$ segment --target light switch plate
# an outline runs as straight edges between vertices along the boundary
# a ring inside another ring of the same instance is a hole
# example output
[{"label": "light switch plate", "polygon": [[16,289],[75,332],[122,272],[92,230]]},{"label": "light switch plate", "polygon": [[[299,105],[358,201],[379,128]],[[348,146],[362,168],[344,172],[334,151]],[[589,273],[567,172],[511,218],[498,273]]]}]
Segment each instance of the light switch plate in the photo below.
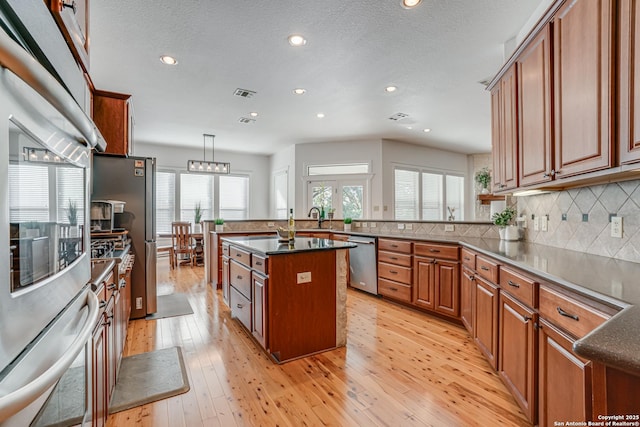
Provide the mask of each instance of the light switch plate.
[{"label": "light switch plate", "polygon": [[268,222],[267,225],[267,227],[274,227],[275,223],[274,225],[274,222]]},{"label": "light switch plate", "polygon": [[622,217],[616,216],[612,217],[611,218],[611,237],[618,238],[622,238],[623,234],[623,221]]},{"label": "light switch plate", "polygon": [[299,272],[301,273],[297,273],[297,284],[300,284],[307,283],[311,282],[311,272]]},{"label": "light switch plate", "polygon": [[405,228],[405,224],[397,224],[397,229],[400,230],[404,230]]},{"label": "light switch plate", "polygon": [[444,229],[445,232],[453,232],[455,230],[455,226],[452,224],[445,224]]},{"label": "light switch plate", "polygon": [[376,228],[377,226],[375,222],[372,222],[368,225],[370,225],[370,228]]},{"label": "light switch plate", "polygon": [[540,217],[536,217],[538,216],[534,217],[533,222],[534,227],[534,231],[539,231],[540,227]]},{"label": "light switch plate", "polygon": [[368,223],[367,222],[363,222],[362,225],[362,227],[366,228],[367,226],[368,228]]},{"label": "light switch plate", "polygon": [[548,219],[546,215],[542,215],[540,218],[540,230],[544,232],[548,231]]}]

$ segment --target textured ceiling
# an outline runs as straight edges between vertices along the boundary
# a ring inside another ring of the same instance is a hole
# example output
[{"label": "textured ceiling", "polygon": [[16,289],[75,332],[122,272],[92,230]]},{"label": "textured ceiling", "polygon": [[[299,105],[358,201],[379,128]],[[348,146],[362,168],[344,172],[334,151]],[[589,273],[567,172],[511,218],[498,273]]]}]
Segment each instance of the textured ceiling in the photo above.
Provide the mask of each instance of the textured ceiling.
[{"label": "textured ceiling", "polygon": [[[400,8],[400,0],[277,0],[260,2],[253,0],[105,0],[91,2],[91,74],[95,88],[133,94],[136,141],[183,146],[203,147],[203,133],[216,134],[215,149],[270,154],[296,143],[387,138],[467,153],[490,151],[490,98],[480,81],[493,76],[503,63],[503,43],[518,34],[541,0],[425,0],[413,10]],[[302,33],[308,41],[304,47],[292,48],[287,42],[288,34]],[[163,65],[158,58],[165,53],[177,57],[178,66]],[[250,99],[234,96],[236,87],[258,92]],[[252,111],[260,113],[252,125],[238,122]],[[399,112],[410,116],[395,123],[387,118]],[[307,89],[306,95],[296,96],[291,91],[298,86]],[[384,91],[389,84],[399,88],[392,94]],[[326,115],[322,120],[315,117],[320,111]]]}]

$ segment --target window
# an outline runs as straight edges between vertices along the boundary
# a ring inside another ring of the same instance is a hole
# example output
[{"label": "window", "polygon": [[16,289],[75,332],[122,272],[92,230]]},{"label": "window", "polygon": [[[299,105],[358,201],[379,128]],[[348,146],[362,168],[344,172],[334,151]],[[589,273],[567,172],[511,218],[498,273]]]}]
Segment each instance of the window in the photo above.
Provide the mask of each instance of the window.
[{"label": "window", "polygon": [[70,216],[70,206],[75,206],[77,214],[75,220],[76,224],[83,225],[85,217],[84,202],[84,170],[75,168],[58,168],[56,177],[57,193],[57,211],[58,223],[70,224],[75,219]]},{"label": "window", "polygon": [[369,164],[365,163],[351,163],[353,164],[329,165],[316,165],[308,166],[307,171],[309,176],[322,175],[334,175],[357,174],[365,174],[369,173]]},{"label": "window", "polygon": [[196,204],[200,204],[202,212],[202,220],[214,219],[213,199],[214,193],[213,194],[214,175],[196,174],[182,173],[180,176],[180,220],[194,222],[195,208]]},{"label": "window", "polygon": [[175,172],[170,172],[158,171],[156,174],[156,227],[157,233],[172,233],[171,223],[175,220],[176,215],[175,212],[175,188],[176,190],[175,182],[176,176]]},{"label": "window", "polygon": [[396,220],[430,220],[434,221],[451,220],[464,220],[464,177],[459,175],[415,169],[399,168],[394,169],[394,212]]},{"label": "window", "polygon": [[280,219],[285,219],[289,216],[287,215],[288,195],[288,173],[286,171],[274,174],[274,183],[275,205],[275,218]]},{"label": "window", "polygon": [[249,176],[220,176],[219,181],[219,217],[226,219],[248,219],[249,190]]},{"label": "window", "polygon": [[364,218],[365,214],[367,181],[363,180],[324,180],[322,181],[308,181],[308,190],[309,197],[308,204],[310,209],[313,206],[324,208],[325,212],[334,209],[335,218],[344,218],[349,217],[355,219]]}]

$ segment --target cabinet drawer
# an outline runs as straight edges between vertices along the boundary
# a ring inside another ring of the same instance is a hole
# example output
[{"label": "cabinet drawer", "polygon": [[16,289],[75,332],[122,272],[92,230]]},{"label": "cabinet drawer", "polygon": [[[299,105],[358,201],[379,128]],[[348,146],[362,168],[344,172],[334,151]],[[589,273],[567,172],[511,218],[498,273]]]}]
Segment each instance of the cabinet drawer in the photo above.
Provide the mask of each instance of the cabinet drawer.
[{"label": "cabinet drawer", "polygon": [[406,241],[402,241],[386,239],[378,239],[378,249],[380,250],[396,252],[402,253],[411,254],[412,250],[412,242]]},{"label": "cabinet drawer", "polygon": [[388,279],[409,285],[411,285],[412,281],[412,269],[408,267],[399,266],[380,262],[378,265],[378,273],[379,277]]},{"label": "cabinet drawer", "polygon": [[412,256],[410,255],[396,253],[392,252],[380,251],[378,253],[378,261],[387,263],[392,264],[404,266],[411,267],[412,263]]},{"label": "cabinet drawer", "polygon": [[476,270],[476,254],[473,252],[465,248],[461,248],[461,258],[462,264],[470,269],[475,270]]},{"label": "cabinet drawer", "polygon": [[479,275],[495,284],[498,284],[499,271],[497,262],[479,255],[476,258],[476,270]]},{"label": "cabinet drawer", "polygon": [[222,245],[222,251],[223,255],[228,256],[230,255],[230,246],[226,243]]},{"label": "cabinet drawer", "polygon": [[538,283],[532,279],[521,274],[507,267],[501,266],[500,269],[500,288],[515,297],[521,302],[526,304],[530,307],[537,309]]},{"label": "cabinet drawer", "polygon": [[238,263],[234,259],[230,263],[230,276],[229,280],[232,287],[234,287],[246,297],[251,300],[251,273],[250,269]]},{"label": "cabinet drawer", "polygon": [[247,266],[251,266],[251,253],[242,249],[238,248],[234,246],[230,246],[230,258],[238,262]]},{"label": "cabinet drawer", "polygon": [[269,274],[268,273],[268,259],[264,257],[254,254],[252,255],[251,264],[253,269],[265,275]]},{"label": "cabinet drawer", "polygon": [[590,306],[567,295],[545,286],[541,286],[539,293],[539,310],[540,316],[548,320],[552,323],[568,332],[577,338],[581,338],[608,319],[609,315],[601,312]]},{"label": "cabinet drawer", "polygon": [[230,300],[231,316],[237,318],[250,332],[252,324],[251,321],[252,310],[252,306],[251,301],[239,292],[233,285],[230,289]]},{"label": "cabinet drawer", "polygon": [[457,260],[459,259],[459,247],[455,246],[435,244],[416,243],[414,246],[414,254],[417,255],[436,258],[444,259]]},{"label": "cabinet drawer", "polygon": [[406,302],[411,302],[411,286],[404,284],[383,279],[378,279],[378,293],[385,296],[398,300]]}]

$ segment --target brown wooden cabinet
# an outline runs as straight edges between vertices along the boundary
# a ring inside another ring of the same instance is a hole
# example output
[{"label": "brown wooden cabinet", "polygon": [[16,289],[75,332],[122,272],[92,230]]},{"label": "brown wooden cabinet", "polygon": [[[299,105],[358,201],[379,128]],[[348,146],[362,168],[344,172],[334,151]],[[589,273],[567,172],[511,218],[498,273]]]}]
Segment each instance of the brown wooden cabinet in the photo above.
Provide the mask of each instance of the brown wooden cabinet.
[{"label": "brown wooden cabinet", "polygon": [[411,303],[413,290],[412,250],[413,246],[412,242],[382,238],[378,240],[378,293],[383,296],[388,297],[404,302]]},{"label": "brown wooden cabinet", "polygon": [[446,245],[431,243],[415,243],[414,245],[414,290],[413,303],[419,307],[426,308],[445,315],[455,317],[459,316],[460,305],[459,252],[459,246]]},{"label": "brown wooden cabinet", "polygon": [[228,256],[222,256],[222,292],[223,300],[229,307],[229,288],[230,284],[229,277],[230,271],[229,266],[230,268],[230,261]]},{"label": "brown wooden cabinet", "polygon": [[524,305],[505,292],[500,292],[499,341],[498,372],[501,377],[523,411],[532,423],[536,425],[537,411],[537,399],[536,392],[537,376],[537,332],[534,326],[537,321],[537,313],[531,308]]},{"label": "brown wooden cabinet", "polygon": [[492,118],[492,143],[494,168],[492,184],[494,192],[509,190],[518,187],[518,167],[517,163],[518,153],[518,138],[517,79],[515,67],[511,67],[502,77],[499,84],[495,86],[491,94]]},{"label": "brown wooden cabinet", "polygon": [[413,270],[414,272],[415,280],[413,303],[419,307],[431,310],[435,310],[435,285],[436,268],[435,259],[420,257],[415,257]]},{"label": "brown wooden cabinet", "polygon": [[480,276],[475,275],[475,306],[473,322],[474,328],[474,339],[477,345],[493,368],[497,370],[498,356],[499,294],[499,287]]},{"label": "brown wooden cabinet", "polygon": [[552,22],[554,37],[554,87],[555,169],[556,179],[608,168],[613,166],[612,122],[614,35],[613,19],[615,15],[614,2],[601,0],[575,0],[563,4],[556,13]]},{"label": "brown wooden cabinet", "polygon": [[552,177],[552,160],[551,105],[552,101],[551,92],[551,46],[550,25],[547,24],[516,60],[518,88],[518,104],[519,136],[518,140],[519,178],[519,186],[525,186],[550,181]]},{"label": "brown wooden cabinet", "polygon": [[133,133],[134,125],[133,112],[131,102],[131,95],[97,90],[93,92],[93,120],[107,143],[105,153],[124,155],[133,155]]},{"label": "brown wooden cabinet", "polygon": [[260,343],[263,348],[267,349],[267,339],[266,335],[267,331],[267,310],[267,291],[268,279],[264,276],[254,271],[252,274],[252,309],[253,311],[252,316],[253,320],[252,325],[252,334],[256,340]]},{"label": "brown wooden cabinet", "polygon": [[465,266],[462,267],[460,286],[461,289],[460,294],[460,310],[462,323],[472,336],[474,335],[474,313],[476,285],[474,271]]},{"label": "brown wooden cabinet", "polygon": [[93,427],[101,427],[106,425],[107,413],[107,374],[106,351],[106,330],[104,326],[102,313],[99,318],[98,323],[94,331],[92,339],[92,377],[91,381],[92,391],[92,400],[91,404],[92,420]]},{"label": "brown wooden cabinet", "polygon": [[640,161],[640,104],[640,46],[640,6],[635,0],[621,0],[618,3],[620,8],[619,17],[619,46],[618,113],[619,157],[621,165]]}]

